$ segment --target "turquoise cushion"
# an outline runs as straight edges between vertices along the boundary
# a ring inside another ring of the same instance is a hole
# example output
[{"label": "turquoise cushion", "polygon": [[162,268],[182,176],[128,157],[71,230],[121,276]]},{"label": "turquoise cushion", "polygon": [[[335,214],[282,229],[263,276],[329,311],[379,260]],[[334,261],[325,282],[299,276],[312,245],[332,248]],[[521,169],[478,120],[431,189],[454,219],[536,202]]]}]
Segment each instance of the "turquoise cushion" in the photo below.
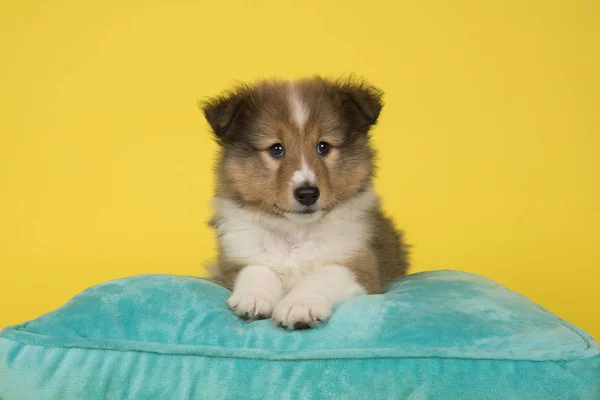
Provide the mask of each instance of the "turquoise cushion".
[{"label": "turquoise cushion", "polygon": [[3,330],[0,334],[0,400],[59,399],[63,400],[126,399],[406,399],[600,399],[600,354],[598,344],[587,334],[519,295],[483,277],[452,271],[440,271],[415,274],[393,284],[385,294],[358,297],[340,306],[329,321],[316,329],[290,332],[278,328],[269,320],[246,323],[234,316],[227,307],[228,290],[210,281],[193,277],[145,275],[105,283],[84,291],[61,308],[30,322]]}]

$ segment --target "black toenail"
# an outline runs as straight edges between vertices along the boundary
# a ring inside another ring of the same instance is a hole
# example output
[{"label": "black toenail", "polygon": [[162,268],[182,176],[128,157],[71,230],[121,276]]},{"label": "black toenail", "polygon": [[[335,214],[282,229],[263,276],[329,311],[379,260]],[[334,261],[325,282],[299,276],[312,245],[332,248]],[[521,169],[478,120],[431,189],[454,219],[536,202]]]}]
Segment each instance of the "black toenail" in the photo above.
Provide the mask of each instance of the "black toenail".
[{"label": "black toenail", "polygon": [[261,320],[266,319],[266,316],[263,314],[257,314],[256,317],[257,320]]},{"label": "black toenail", "polygon": [[245,321],[250,321],[252,319],[249,313],[247,312],[245,313],[240,317]]},{"label": "black toenail", "polygon": [[296,322],[294,325],[294,329],[299,330],[309,329],[311,327],[305,322]]}]

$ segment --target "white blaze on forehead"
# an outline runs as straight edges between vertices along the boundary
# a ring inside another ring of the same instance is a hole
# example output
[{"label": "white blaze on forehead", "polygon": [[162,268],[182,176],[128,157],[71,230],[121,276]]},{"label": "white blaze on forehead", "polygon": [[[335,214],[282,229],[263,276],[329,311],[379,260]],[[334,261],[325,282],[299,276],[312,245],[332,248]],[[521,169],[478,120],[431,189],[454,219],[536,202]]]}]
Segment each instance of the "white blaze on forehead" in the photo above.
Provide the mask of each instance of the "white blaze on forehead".
[{"label": "white blaze on forehead", "polygon": [[315,173],[311,170],[303,158],[302,160],[301,169],[295,171],[293,175],[292,180],[294,184],[299,185],[306,183],[316,183],[316,177]]},{"label": "white blaze on forehead", "polygon": [[290,84],[290,94],[289,98],[290,102],[291,110],[294,122],[301,130],[305,125],[308,118],[308,111],[303,103],[300,98],[298,94],[294,84]]}]

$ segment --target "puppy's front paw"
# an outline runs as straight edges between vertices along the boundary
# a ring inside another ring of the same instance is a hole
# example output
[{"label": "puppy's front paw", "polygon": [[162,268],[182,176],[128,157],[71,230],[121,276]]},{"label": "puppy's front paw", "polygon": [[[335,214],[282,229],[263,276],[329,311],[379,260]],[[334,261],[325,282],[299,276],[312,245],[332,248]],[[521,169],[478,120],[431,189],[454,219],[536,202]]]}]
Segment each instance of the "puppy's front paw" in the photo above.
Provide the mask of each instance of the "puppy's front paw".
[{"label": "puppy's front paw", "polygon": [[234,292],[229,298],[227,302],[232,311],[246,321],[251,321],[265,319],[271,317],[274,308],[278,300],[272,296],[259,293],[247,294]]},{"label": "puppy's front paw", "polygon": [[276,305],[272,318],[278,325],[290,330],[297,329],[304,329],[313,328],[326,319],[331,315],[332,309],[331,301],[324,296],[313,293],[305,293],[301,292],[297,293],[292,292]]}]

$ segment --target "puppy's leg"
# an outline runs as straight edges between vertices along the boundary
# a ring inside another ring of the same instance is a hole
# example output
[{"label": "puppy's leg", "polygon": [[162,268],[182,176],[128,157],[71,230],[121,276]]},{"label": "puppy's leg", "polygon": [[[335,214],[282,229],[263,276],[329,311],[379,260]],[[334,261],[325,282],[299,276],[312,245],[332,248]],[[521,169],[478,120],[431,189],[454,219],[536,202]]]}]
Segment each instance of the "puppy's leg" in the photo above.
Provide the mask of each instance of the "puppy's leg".
[{"label": "puppy's leg", "polygon": [[284,292],[281,280],[269,268],[262,266],[255,265],[245,267],[240,271],[235,280],[233,292],[228,300],[228,304],[235,314],[248,321],[269,318],[271,315],[275,306],[283,296]]},{"label": "puppy's leg", "polygon": [[353,297],[366,293],[365,288],[358,283],[353,272],[345,266],[329,266],[320,268],[303,278],[276,306],[272,317],[276,323],[288,329],[300,329],[311,328],[328,318],[331,314],[334,306]]}]

